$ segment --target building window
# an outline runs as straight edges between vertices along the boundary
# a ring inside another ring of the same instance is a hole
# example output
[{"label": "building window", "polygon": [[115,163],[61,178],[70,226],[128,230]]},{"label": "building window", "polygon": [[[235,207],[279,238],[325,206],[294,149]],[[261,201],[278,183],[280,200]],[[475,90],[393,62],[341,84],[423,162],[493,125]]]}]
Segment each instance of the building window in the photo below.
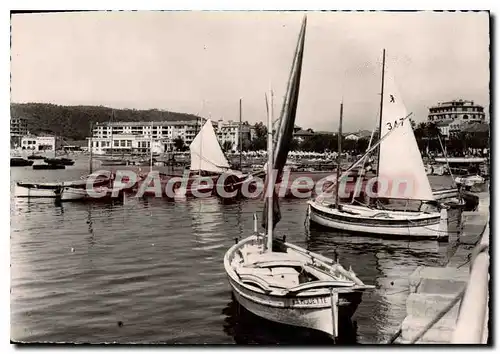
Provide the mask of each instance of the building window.
[{"label": "building window", "polygon": [[469,119],[468,118],[468,115],[464,115],[463,118],[465,120]]},{"label": "building window", "polygon": [[119,140],[114,140],[113,143],[113,147],[119,147]]},{"label": "building window", "polygon": [[127,147],[131,147],[132,145],[132,141],[131,140],[127,140]]},{"label": "building window", "polygon": [[120,145],[121,147],[125,147],[126,145],[126,141],[124,140],[120,140]]}]

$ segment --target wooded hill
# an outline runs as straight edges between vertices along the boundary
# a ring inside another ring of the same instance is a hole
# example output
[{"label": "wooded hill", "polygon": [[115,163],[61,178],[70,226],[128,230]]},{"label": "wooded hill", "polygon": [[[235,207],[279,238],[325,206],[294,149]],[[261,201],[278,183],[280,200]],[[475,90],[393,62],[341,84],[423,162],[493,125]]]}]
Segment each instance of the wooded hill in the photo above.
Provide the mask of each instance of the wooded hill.
[{"label": "wooded hill", "polygon": [[11,118],[23,118],[27,120],[28,130],[31,134],[48,134],[62,136],[67,139],[76,140],[82,140],[90,135],[90,122],[109,122],[114,112],[114,121],[170,121],[195,120],[199,118],[195,115],[154,109],[146,110],[124,109],[114,109],[102,106],[66,106],[43,103],[11,103]]}]

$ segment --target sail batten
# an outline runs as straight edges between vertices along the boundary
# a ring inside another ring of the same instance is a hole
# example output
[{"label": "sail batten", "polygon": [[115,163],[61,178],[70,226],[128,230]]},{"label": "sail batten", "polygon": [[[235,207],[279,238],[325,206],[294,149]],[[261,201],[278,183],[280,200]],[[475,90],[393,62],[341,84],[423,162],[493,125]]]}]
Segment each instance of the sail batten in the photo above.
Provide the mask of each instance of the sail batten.
[{"label": "sail batten", "polygon": [[211,120],[209,118],[190,145],[191,161],[190,171],[204,171],[222,173],[230,167],[217,139]]},{"label": "sail batten", "polygon": [[391,72],[385,71],[385,91],[381,121],[381,137],[392,130],[398,128],[380,144],[379,172],[378,176],[379,180],[377,195],[383,198],[402,198],[418,200],[435,200],[432,191],[412,127],[410,120],[405,119],[408,115],[406,108]]}]

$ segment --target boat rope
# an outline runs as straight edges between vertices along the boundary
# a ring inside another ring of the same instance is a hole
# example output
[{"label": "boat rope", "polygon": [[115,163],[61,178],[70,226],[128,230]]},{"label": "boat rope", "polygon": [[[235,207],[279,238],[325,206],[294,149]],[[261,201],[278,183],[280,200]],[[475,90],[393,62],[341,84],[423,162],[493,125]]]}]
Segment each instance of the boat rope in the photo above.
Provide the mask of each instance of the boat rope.
[{"label": "boat rope", "polygon": [[306,212],[306,216],[304,222],[304,226],[307,226],[308,224],[309,219],[310,215],[310,208],[308,205]]},{"label": "boat rope", "polygon": [[[443,232],[442,230],[436,229],[432,227],[426,226],[419,226],[426,229],[427,230],[435,232]],[[461,232],[461,230],[457,230],[459,231],[446,231],[446,234],[450,235],[453,234],[460,234]],[[460,218],[455,218],[457,219],[448,219],[448,222],[455,222],[460,221]],[[417,223],[410,219],[406,219],[409,223],[414,224],[416,224]]]},{"label": "boat rope", "polygon": [[[447,306],[440,311],[432,321],[428,323],[428,324],[409,344],[413,344],[424,336],[427,331],[433,326],[452,309],[457,302],[462,299],[468,286],[465,286],[460,293],[457,294]],[[457,269],[470,262],[471,263],[470,267],[472,268],[473,260],[481,253],[489,251],[489,245],[485,244],[480,244],[481,239],[477,239],[479,240],[476,242],[474,250],[468,255],[468,261],[456,268]],[[391,344],[401,335],[402,331],[402,324],[398,330],[390,339],[386,344]],[[482,235],[485,231],[489,224],[486,224],[480,234]]]},{"label": "boat rope", "polygon": [[461,300],[465,293],[466,289],[466,287],[464,287],[452,300],[449,304],[438,313],[433,320],[428,323],[415,337],[411,342],[410,340],[410,344],[414,344],[419,340],[443,317]]},{"label": "boat rope", "polygon": [[[442,309],[419,333],[408,343],[410,344],[414,344],[424,336],[438,321],[442,318],[455,306],[457,302],[461,300],[465,293],[466,287],[464,287],[450,302],[447,306]],[[391,344],[401,335],[402,331],[402,324],[397,332],[391,336],[387,344]]]}]

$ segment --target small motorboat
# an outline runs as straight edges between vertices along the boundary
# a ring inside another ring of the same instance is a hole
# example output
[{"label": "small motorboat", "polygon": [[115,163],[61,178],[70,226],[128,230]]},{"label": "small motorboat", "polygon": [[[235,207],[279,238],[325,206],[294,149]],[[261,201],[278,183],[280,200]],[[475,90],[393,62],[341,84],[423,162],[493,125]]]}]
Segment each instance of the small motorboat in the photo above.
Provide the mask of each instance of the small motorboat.
[{"label": "small motorboat", "polygon": [[97,159],[102,162],[100,163],[104,166],[120,166],[129,165],[129,161],[128,160],[120,159]]},{"label": "small motorboat", "polygon": [[33,165],[34,161],[27,160],[27,159],[16,157],[11,157],[10,160],[10,166],[13,167],[20,167],[29,166]]},{"label": "small motorboat", "polygon": [[65,169],[66,167],[65,165],[61,164],[36,164],[32,166],[34,170],[52,170]]},{"label": "small motorboat", "polygon": [[70,166],[74,165],[75,161],[68,158],[46,158],[45,157],[44,162],[51,165],[59,165]]}]

